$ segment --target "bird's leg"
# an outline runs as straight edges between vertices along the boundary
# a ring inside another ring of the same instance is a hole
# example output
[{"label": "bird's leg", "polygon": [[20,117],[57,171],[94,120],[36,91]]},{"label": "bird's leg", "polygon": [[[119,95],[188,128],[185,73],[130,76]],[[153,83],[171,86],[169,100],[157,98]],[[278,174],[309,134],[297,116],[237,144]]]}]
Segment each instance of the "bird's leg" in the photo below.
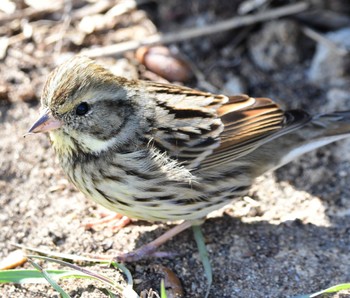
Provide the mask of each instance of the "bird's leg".
[{"label": "bird's leg", "polygon": [[131,219],[118,213],[105,210],[107,211],[98,212],[98,213],[101,218],[100,218],[96,220],[91,220],[83,224],[86,229],[89,229],[97,225],[99,225],[107,223],[113,223],[112,228],[115,229],[120,229],[128,225],[131,221]]},{"label": "bird's leg", "polygon": [[122,254],[116,257],[117,261],[128,262],[132,262],[137,261],[143,258],[150,257],[162,257],[171,255],[171,253],[157,252],[156,251],[160,245],[164,244],[167,241],[176,235],[180,233],[195,224],[191,221],[185,221],[180,224],[174,227],[156,239],[149,243],[133,251],[128,253]]}]

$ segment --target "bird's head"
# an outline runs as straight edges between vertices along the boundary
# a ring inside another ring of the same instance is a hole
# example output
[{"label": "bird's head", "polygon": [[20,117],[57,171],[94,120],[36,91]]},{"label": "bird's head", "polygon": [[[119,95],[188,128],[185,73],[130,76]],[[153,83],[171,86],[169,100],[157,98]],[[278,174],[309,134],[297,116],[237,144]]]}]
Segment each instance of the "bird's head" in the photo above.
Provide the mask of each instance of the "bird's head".
[{"label": "bird's head", "polygon": [[111,73],[88,58],[80,56],[76,56],[55,69],[50,75],[44,87],[41,100],[42,114],[29,130],[28,133],[50,132],[50,136],[56,151],[63,154],[78,151],[95,154],[105,151],[112,147],[118,148],[132,142],[143,123],[142,108],[142,103],[135,100],[140,89],[135,87],[136,81],[130,81],[124,78],[115,76]]}]

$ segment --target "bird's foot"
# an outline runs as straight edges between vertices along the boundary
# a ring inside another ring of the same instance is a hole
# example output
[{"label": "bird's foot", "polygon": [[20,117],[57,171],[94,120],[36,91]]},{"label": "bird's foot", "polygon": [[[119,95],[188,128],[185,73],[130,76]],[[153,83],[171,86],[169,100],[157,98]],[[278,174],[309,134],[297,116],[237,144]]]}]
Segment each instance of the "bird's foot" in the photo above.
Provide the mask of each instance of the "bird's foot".
[{"label": "bird's foot", "polygon": [[177,255],[176,253],[166,252],[161,252],[157,251],[158,247],[163,244],[176,235],[190,227],[193,224],[189,221],[184,221],[184,222],[176,226],[169,230],[159,237],[151,242],[133,251],[128,253],[122,254],[116,257],[116,260],[120,262],[133,262],[138,261],[145,258],[154,257],[172,257]]},{"label": "bird's foot", "polygon": [[119,262],[133,262],[148,258],[170,258],[174,257],[178,255],[178,253],[172,252],[156,251],[157,247],[153,245],[145,245],[131,252],[121,254],[116,257],[116,261]]},{"label": "bird's foot", "polygon": [[91,220],[85,223],[83,223],[83,225],[86,229],[90,229],[94,227],[99,225],[108,223],[112,228],[113,229],[120,229],[128,225],[131,221],[131,219],[118,213],[113,212],[106,210],[102,210],[104,211],[100,211],[96,212],[100,218],[95,220]]}]

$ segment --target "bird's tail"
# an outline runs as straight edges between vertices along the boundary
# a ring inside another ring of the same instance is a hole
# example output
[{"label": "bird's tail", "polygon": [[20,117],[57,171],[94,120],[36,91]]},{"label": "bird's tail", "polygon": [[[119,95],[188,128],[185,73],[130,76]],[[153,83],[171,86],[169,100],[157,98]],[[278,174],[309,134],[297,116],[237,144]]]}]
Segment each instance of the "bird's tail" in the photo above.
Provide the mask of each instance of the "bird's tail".
[{"label": "bird's tail", "polygon": [[315,132],[317,127],[319,127],[322,135],[325,136],[332,136],[341,135],[345,138],[350,132],[350,111],[342,111],[338,112],[335,112],[327,114],[321,114],[313,117],[311,122],[315,127]]},{"label": "bird's tail", "polygon": [[269,170],[278,168],[290,162],[303,154],[328,144],[345,138],[350,136],[350,111],[342,111],[326,114],[322,114],[311,117],[305,124],[293,130],[287,131],[284,135],[283,133],[278,137],[264,144],[245,157],[251,161],[258,163],[258,164],[254,169],[254,176],[260,175]]}]

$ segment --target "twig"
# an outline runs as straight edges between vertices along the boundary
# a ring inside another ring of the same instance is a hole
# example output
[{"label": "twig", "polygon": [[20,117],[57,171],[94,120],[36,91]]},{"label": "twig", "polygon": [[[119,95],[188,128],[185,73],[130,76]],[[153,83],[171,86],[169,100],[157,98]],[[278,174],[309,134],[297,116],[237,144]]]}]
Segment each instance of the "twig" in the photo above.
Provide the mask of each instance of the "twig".
[{"label": "twig", "polygon": [[110,0],[101,0],[96,2],[92,5],[83,7],[79,9],[72,13],[72,20],[75,21],[83,18],[83,17],[102,13],[107,11],[106,15],[111,14],[109,15],[116,16],[123,15],[131,10],[136,8],[138,5],[146,3],[151,2],[151,0],[126,0],[122,1]]},{"label": "twig", "polygon": [[269,0],[246,0],[240,4],[237,10],[239,15],[244,15],[254,10],[262,7],[272,0],[268,1]]},{"label": "twig", "polygon": [[86,16],[91,15],[98,14],[108,10],[109,9],[115,5],[115,1],[113,0],[101,0],[91,5],[82,7],[83,8],[78,9],[74,12],[72,13],[71,18],[73,20],[77,20],[81,19]]},{"label": "twig", "polygon": [[309,7],[309,4],[305,2],[301,2],[296,4],[288,5],[278,8],[269,10],[258,14],[232,18],[212,25],[208,25],[200,28],[193,28],[187,29],[174,33],[170,33],[162,35],[158,34],[150,36],[143,40],[139,41],[130,41],[104,47],[92,49],[84,50],[80,53],[90,57],[97,57],[113,55],[120,55],[124,52],[137,49],[141,46],[159,44],[165,44],[177,42],[202,36],[209,35],[228,30],[257,23],[268,20],[275,19],[280,17],[299,13],[305,10]]},{"label": "twig", "polygon": [[188,60],[187,59],[187,64],[188,62],[198,82],[198,86],[203,89],[208,91],[212,93],[217,93],[219,92],[219,88],[216,87],[209,82],[208,81],[202,71],[193,63]]},{"label": "twig", "polygon": [[324,45],[334,51],[338,54],[342,56],[343,56],[349,53],[349,51],[346,47],[331,40],[325,36],[310,28],[304,26],[303,31],[305,35],[319,43]]},{"label": "twig", "polygon": [[25,9],[16,11],[12,14],[3,16],[0,20],[0,25],[2,25],[10,22],[16,19],[22,19],[26,18],[30,19],[32,18],[36,18],[42,15],[48,14],[56,11],[60,11],[62,8],[59,4],[55,3],[52,7],[39,10],[29,7]]},{"label": "twig", "polygon": [[62,47],[63,43],[63,39],[71,23],[71,19],[70,15],[72,10],[72,0],[65,0],[64,3],[64,12],[62,16],[62,25],[60,29],[58,41],[55,46],[53,50],[57,53],[61,52]]}]

